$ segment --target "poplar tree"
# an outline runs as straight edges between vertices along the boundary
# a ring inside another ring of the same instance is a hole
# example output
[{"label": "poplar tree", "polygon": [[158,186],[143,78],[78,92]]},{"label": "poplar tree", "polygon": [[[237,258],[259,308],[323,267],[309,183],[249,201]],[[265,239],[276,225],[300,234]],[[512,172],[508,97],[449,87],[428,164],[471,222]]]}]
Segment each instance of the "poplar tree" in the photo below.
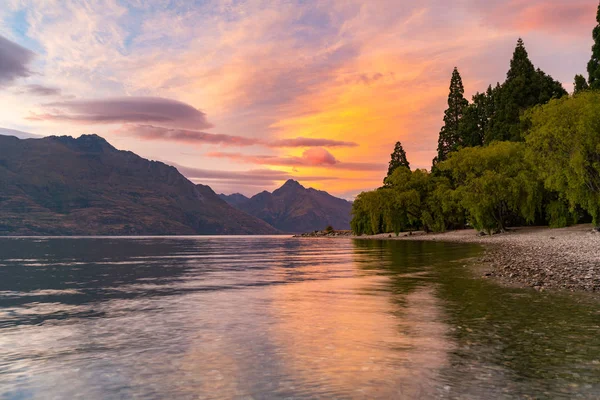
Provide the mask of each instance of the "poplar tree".
[{"label": "poplar tree", "polygon": [[445,111],[444,118],[444,125],[441,129],[438,141],[438,155],[433,161],[434,167],[437,163],[446,160],[449,153],[457,150],[462,143],[460,131],[460,126],[465,110],[468,105],[468,101],[464,97],[464,88],[461,76],[457,68],[455,67],[452,74],[449,91],[448,102],[448,107]]},{"label": "poplar tree", "polygon": [[593,29],[593,35],[594,43],[592,47],[592,56],[587,66],[587,70],[589,75],[588,82],[590,88],[594,90],[600,89],[600,4],[599,4],[596,18],[597,22],[597,26]]},{"label": "poplar tree", "polygon": [[[391,159],[389,163],[388,172],[386,178],[392,175],[395,170],[400,167],[405,167],[410,170],[410,165],[407,159],[406,154],[404,150],[400,141],[398,141],[395,145],[393,153],[391,155]],[[385,178],[384,181],[385,183]]]}]

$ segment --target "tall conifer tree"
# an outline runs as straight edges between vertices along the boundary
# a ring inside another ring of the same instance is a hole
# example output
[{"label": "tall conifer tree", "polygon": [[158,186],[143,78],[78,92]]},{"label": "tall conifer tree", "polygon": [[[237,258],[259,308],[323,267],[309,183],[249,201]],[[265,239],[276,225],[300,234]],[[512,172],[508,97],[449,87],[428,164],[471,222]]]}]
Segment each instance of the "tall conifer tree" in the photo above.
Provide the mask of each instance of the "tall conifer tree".
[{"label": "tall conifer tree", "polygon": [[574,85],[574,94],[576,94],[584,91],[590,88],[584,76],[578,74],[575,76]]},{"label": "tall conifer tree", "polygon": [[567,94],[561,84],[539,69],[536,70],[529,58],[522,39],[519,37],[510,65],[506,81],[499,87],[495,88],[494,99],[494,115],[490,121],[489,128],[486,133],[485,141],[488,145],[493,141],[522,141],[520,116],[525,110],[533,106],[546,103],[553,98],[559,98]]},{"label": "tall conifer tree", "polygon": [[446,109],[444,116],[444,125],[441,129],[438,141],[438,155],[433,161],[434,165],[441,161],[444,161],[449,153],[457,150],[462,143],[461,138],[460,126],[465,110],[468,105],[468,101],[464,97],[464,88],[461,76],[456,67],[455,67],[452,74],[449,91],[448,102],[448,109]]},{"label": "tall conifer tree", "polygon": [[410,169],[410,165],[407,159],[406,154],[402,146],[401,142],[397,141],[395,145],[394,151],[391,155],[391,159],[389,163],[387,177],[389,177],[397,168],[401,167],[405,167]]},{"label": "tall conifer tree", "polygon": [[587,70],[589,75],[588,79],[588,83],[591,89],[600,89],[600,4],[599,4],[596,18],[597,22],[597,26],[593,29],[593,35],[594,43],[592,49],[592,57],[588,63]]}]

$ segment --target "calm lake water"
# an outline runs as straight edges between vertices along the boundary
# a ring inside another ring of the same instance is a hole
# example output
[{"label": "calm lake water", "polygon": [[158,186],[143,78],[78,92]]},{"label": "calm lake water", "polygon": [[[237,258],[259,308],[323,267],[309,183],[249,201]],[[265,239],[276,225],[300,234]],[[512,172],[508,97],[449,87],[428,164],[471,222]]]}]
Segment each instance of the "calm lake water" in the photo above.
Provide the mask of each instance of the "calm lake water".
[{"label": "calm lake water", "polygon": [[473,277],[463,259],[480,254],[476,246],[436,243],[293,239],[280,237],[126,238],[0,239],[0,398],[101,399],[132,398],[155,399],[239,399],[320,398],[357,399],[465,398],[600,398],[600,303],[589,296],[541,293],[530,290],[502,288],[486,280]]}]

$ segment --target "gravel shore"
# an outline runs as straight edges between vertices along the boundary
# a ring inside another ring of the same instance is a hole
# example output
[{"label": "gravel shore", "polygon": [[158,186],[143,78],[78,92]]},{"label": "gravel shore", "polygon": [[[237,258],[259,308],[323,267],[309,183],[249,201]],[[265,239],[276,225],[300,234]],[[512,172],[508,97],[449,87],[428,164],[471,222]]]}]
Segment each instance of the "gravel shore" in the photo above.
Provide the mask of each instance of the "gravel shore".
[{"label": "gravel shore", "polygon": [[489,236],[478,236],[474,230],[455,231],[439,234],[425,234],[420,232],[410,235],[403,233],[398,237],[386,235],[362,236],[363,239],[412,240],[425,240],[484,244],[485,252],[480,259],[485,269],[485,276],[494,277],[506,283],[532,287],[541,290],[547,289],[580,290],[593,292],[600,291],[600,234],[592,232],[592,225],[578,225],[572,227],[557,229],[538,227],[515,228],[506,233]]}]

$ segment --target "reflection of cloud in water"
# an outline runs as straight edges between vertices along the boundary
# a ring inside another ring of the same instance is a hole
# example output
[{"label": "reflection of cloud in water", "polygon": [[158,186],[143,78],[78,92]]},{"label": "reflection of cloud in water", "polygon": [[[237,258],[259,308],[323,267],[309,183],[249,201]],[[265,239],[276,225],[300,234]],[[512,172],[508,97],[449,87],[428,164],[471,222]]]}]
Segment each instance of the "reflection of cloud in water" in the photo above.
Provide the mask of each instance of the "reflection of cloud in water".
[{"label": "reflection of cloud in water", "polygon": [[440,309],[432,287],[421,287],[406,295],[399,295],[392,299],[386,289],[389,282],[386,277],[363,277],[357,278],[307,282],[277,287],[274,291],[272,312],[278,322],[272,338],[281,348],[282,363],[288,371],[303,381],[302,386],[316,385],[328,388],[328,395],[373,398],[414,398],[434,396],[440,385],[436,383],[437,371],[448,364],[448,352],[453,348],[446,336],[447,328],[441,321]]}]

